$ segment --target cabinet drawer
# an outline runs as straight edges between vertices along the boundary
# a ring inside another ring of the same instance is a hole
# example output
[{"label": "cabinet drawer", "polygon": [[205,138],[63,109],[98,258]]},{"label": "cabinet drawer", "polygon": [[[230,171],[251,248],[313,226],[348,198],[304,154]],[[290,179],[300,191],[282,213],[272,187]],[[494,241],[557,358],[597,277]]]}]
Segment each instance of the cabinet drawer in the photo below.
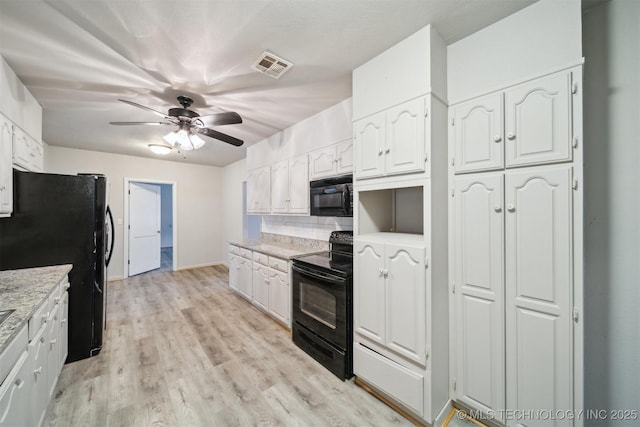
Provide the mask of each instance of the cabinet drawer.
[{"label": "cabinet drawer", "polygon": [[22,353],[27,347],[29,339],[28,338],[28,330],[26,325],[25,325],[0,355],[0,385],[3,382],[11,370]]},{"label": "cabinet drawer", "polygon": [[258,262],[258,263],[266,266],[269,265],[268,262],[269,257],[265,254],[258,252],[253,252],[253,261]]},{"label": "cabinet drawer", "polygon": [[33,316],[29,319],[28,324],[28,337],[29,341],[33,340],[38,332],[48,320],[50,311],[50,301],[46,300],[35,312]]},{"label": "cabinet drawer", "polygon": [[238,248],[238,255],[244,258],[251,259],[252,259],[252,251],[248,249],[242,248]]},{"label": "cabinet drawer", "polygon": [[234,245],[230,245],[229,248],[229,252],[232,254],[236,255],[240,255],[240,248]]},{"label": "cabinet drawer", "polygon": [[288,273],[288,261],[283,259],[273,257],[269,257],[269,266],[274,269],[283,272]]},{"label": "cabinet drawer", "polygon": [[356,342],[354,344],[353,361],[354,373],[376,388],[422,416],[424,415],[424,377],[408,370],[402,366]]}]

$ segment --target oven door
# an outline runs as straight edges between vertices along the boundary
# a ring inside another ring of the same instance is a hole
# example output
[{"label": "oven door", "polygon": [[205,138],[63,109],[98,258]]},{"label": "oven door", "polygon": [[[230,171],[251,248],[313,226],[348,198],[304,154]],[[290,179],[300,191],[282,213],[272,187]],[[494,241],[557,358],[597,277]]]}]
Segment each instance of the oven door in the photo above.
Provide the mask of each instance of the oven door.
[{"label": "oven door", "polygon": [[304,326],[318,335],[342,349],[347,349],[348,318],[347,313],[347,288],[350,281],[346,278],[337,276],[302,265],[296,264],[294,260],[293,269],[293,296],[292,313],[293,321]]}]

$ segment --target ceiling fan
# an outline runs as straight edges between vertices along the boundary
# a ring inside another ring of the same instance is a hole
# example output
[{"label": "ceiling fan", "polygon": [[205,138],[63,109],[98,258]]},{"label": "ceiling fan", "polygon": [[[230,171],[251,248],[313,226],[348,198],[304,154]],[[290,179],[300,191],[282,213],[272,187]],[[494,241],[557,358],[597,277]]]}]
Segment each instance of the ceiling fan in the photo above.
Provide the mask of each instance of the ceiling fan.
[{"label": "ceiling fan", "polygon": [[166,121],[152,122],[109,122],[113,125],[174,125],[178,127],[177,130],[170,133],[163,138],[173,146],[177,146],[184,150],[190,150],[199,148],[203,146],[205,142],[197,135],[202,135],[228,143],[235,146],[241,146],[244,141],[212,129],[208,126],[216,126],[242,123],[242,118],[235,112],[225,112],[201,116],[196,112],[188,108],[194,103],[190,97],[180,95],[177,99],[182,108],[173,108],[169,109],[167,114],[161,112],[134,102],[122,99],[120,101],[138,108],[144,109],[162,117]]}]

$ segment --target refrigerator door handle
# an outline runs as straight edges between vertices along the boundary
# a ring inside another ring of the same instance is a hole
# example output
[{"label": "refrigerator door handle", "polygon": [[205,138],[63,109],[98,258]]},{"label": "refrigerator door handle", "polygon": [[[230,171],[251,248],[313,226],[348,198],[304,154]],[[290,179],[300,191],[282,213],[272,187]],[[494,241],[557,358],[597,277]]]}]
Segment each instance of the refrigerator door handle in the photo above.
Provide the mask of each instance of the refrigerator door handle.
[{"label": "refrigerator door handle", "polygon": [[109,206],[107,206],[106,212],[109,218],[110,226],[108,236],[110,238],[110,242],[109,249],[106,256],[105,266],[109,265],[113,253],[115,238],[115,232],[113,216]]}]

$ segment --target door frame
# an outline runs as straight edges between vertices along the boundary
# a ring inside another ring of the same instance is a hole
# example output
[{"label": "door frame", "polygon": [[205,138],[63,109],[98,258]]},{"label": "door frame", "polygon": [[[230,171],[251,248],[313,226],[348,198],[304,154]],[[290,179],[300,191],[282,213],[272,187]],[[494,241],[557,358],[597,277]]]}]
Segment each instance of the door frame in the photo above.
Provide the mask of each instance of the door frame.
[{"label": "door frame", "polygon": [[130,277],[129,272],[129,224],[130,220],[129,215],[129,190],[131,182],[137,182],[149,184],[171,185],[172,195],[173,237],[172,256],[172,271],[177,271],[177,237],[178,233],[177,220],[177,183],[174,181],[147,179],[138,179],[125,177],[124,180],[124,222],[123,245],[123,274],[124,278]]}]

